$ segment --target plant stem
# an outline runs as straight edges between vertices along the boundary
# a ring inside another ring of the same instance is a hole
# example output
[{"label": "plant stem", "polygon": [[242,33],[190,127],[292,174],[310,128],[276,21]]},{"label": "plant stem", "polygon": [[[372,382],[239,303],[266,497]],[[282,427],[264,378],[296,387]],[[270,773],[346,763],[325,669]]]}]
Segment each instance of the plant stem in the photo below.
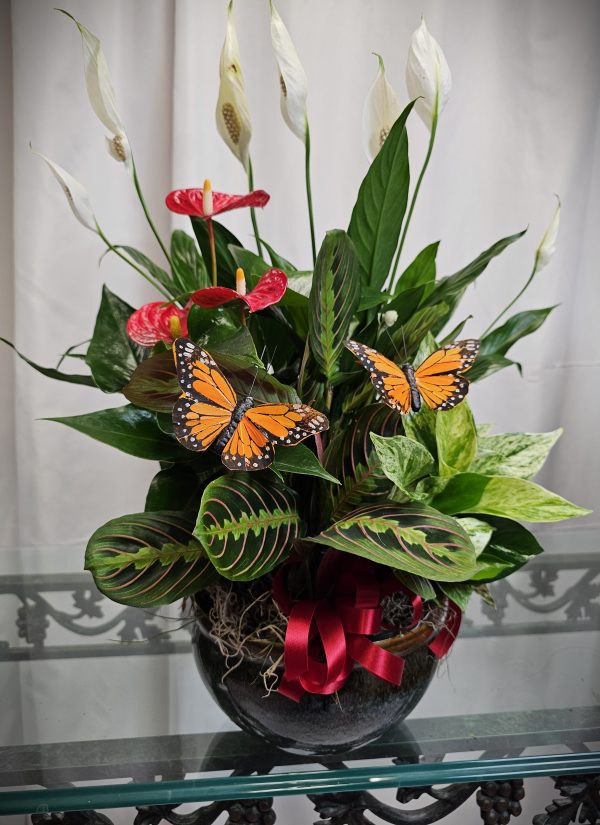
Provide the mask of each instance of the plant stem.
[{"label": "plant stem", "polygon": [[[258,228],[255,207],[250,208],[251,219],[255,236],[257,247],[258,255],[262,257],[262,245]],[[254,187],[253,169],[251,160],[249,156],[248,161],[248,181],[249,191],[253,191]]]},{"label": "plant stem", "polygon": [[167,298],[168,302],[171,303],[172,299],[170,295],[159,282],[154,279],[146,272],[132,261],[110,242],[98,225],[97,226],[99,235],[109,249],[138,272],[147,281],[163,295]]},{"label": "plant stem", "polygon": [[487,335],[498,322],[519,299],[522,296],[529,286],[537,271],[537,254],[536,257],[533,268],[525,284],[513,299],[488,326],[480,337],[482,338]]},{"label": "plant stem", "polygon": [[207,218],[207,229],[211,259],[211,269],[212,285],[217,287],[217,267],[215,243],[214,234],[214,230],[211,218]]},{"label": "plant stem", "polygon": [[310,230],[313,268],[316,262],[316,248],[315,233],[311,183],[310,168],[310,153],[311,147],[308,121],[306,121],[305,142],[305,170],[306,190]]},{"label": "plant stem", "polygon": [[133,179],[134,185],[143,210],[148,223],[156,239],[170,266],[172,266],[172,262],[169,254],[153,222],[143,196],[135,164],[132,158]]},{"label": "plant stem", "polygon": [[310,351],[309,340],[308,335],[307,338],[302,358],[299,372],[298,383],[298,389],[300,395],[303,387],[306,367]]},{"label": "plant stem", "polygon": [[393,267],[390,288],[393,288],[395,278],[404,244],[423,178],[427,169],[432,153],[437,127],[438,117],[435,113],[432,119],[432,124],[429,143],[424,163],[422,168],[414,190],[409,210],[402,232]]}]

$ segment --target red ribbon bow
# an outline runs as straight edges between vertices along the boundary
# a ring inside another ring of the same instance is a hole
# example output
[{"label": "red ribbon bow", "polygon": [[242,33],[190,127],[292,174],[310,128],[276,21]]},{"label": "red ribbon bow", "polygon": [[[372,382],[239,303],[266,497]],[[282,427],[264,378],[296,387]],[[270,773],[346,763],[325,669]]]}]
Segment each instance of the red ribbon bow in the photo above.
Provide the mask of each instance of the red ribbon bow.
[{"label": "red ribbon bow", "polygon": [[[317,574],[318,599],[293,602],[284,585],[285,565],[275,574],[273,585],[273,595],[281,610],[289,617],[284,646],[284,672],[278,691],[297,702],[305,692],[327,695],[337,691],[344,685],[356,662],[376,676],[399,686],[402,680],[404,659],[383,649],[368,638],[384,630],[381,605],[382,597],[401,590],[411,597],[413,614],[409,629],[417,625],[423,614],[422,598],[403,586],[392,573],[365,559],[353,557],[331,550],[324,557]],[[458,631],[461,615],[459,608],[451,602],[445,627],[428,647],[439,659],[448,652]]]}]

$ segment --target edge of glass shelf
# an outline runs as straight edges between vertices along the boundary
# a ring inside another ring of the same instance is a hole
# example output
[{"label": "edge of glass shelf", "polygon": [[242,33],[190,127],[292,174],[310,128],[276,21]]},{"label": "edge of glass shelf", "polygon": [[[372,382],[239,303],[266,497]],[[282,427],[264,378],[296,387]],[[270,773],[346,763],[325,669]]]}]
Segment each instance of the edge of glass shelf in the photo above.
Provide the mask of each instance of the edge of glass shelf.
[{"label": "edge of glass shelf", "polygon": [[150,783],[134,783],[4,792],[0,794],[0,815],[73,811],[168,804],[175,805],[190,802],[207,802],[264,797],[372,790],[394,787],[417,787],[455,783],[478,783],[491,780],[600,773],[600,753],[586,753],[467,760],[444,763],[429,763],[375,767],[361,767],[323,771],[301,771],[290,773],[166,781]]}]

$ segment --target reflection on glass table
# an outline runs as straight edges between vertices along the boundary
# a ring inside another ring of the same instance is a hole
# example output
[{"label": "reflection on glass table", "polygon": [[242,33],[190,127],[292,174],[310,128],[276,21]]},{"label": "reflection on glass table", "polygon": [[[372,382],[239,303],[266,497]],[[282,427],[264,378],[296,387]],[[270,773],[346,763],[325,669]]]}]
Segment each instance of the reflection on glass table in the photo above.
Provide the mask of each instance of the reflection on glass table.
[{"label": "reflection on glass table", "polygon": [[[427,787],[428,818],[413,820],[433,822],[476,792],[481,809],[510,790],[516,805],[521,778],[540,775],[560,777],[567,804],[579,805],[594,794],[593,778],[600,775],[600,653],[598,643],[600,620],[600,540],[593,530],[572,527],[547,530],[542,539],[546,552],[508,580],[492,585],[497,610],[472,600],[452,655],[442,663],[424,699],[406,722],[393,728],[378,742],[353,753],[319,758],[287,754],[234,728],[205,691],[192,659],[188,633],[176,611],[127,610],[100,597],[81,567],[81,548],[38,548],[0,555],[0,681],[4,710],[0,724],[0,813],[60,811],[215,801],[198,822],[211,822],[235,800],[255,800],[288,794],[308,794],[323,818],[341,822],[365,808],[391,822],[405,822],[398,808],[389,809],[364,791],[397,787],[399,804],[415,798]],[[456,783],[444,795],[429,787],[445,783]],[[262,821],[269,822],[270,803],[263,803]],[[18,557],[26,569],[10,568]],[[567,776],[585,777],[578,785]]]}]

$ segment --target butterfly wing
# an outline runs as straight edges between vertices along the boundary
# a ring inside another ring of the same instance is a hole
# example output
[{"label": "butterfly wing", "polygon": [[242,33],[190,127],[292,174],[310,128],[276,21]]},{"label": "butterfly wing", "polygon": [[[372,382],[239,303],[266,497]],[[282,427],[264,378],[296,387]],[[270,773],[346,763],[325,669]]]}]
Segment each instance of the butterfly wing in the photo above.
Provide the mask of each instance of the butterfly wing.
[{"label": "butterfly wing", "polygon": [[409,383],[401,367],[372,348],[355,341],[345,341],[345,347],[352,352],[361,364],[370,374],[371,380],[377,393],[389,407],[407,415],[411,410],[411,395]]},{"label": "butterfly wing", "polygon": [[447,410],[452,408],[462,401],[468,392],[470,382],[461,374],[472,366],[477,356],[480,344],[478,340],[472,339],[467,339],[459,341],[435,351],[415,370],[415,380],[419,391],[426,404],[431,408],[437,410]]},{"label": "butterfly wing", "polygon": [[273,446],[280,444],[284,446],[290,446],[318,433],[325,431],[329,428],[329,422],[325,415],[307,405],[299,403],[293,404],[276,403],[272,404],[263,404],[253,407],[246,413],[246,417],[266,434]]},{"label": "butterfly wing", "polygon": [[175,436],[183,446],[194,451],[203,451],[213,444],[220,434],[230,423],[237,399],[233,390],[208,352],[196,346],[187,339],[180,338],[173,344],[173,349],[179,384],[183,391],[174,407],[172,416]]},{"label": "butterfly wing", "polygon": [[256,471],[265,469],[274,461],[273,448],[268,436],[251,421],[246,413],[241,419],[223,450],[221,457],[222,462],[227,469],[238,471]]}]

